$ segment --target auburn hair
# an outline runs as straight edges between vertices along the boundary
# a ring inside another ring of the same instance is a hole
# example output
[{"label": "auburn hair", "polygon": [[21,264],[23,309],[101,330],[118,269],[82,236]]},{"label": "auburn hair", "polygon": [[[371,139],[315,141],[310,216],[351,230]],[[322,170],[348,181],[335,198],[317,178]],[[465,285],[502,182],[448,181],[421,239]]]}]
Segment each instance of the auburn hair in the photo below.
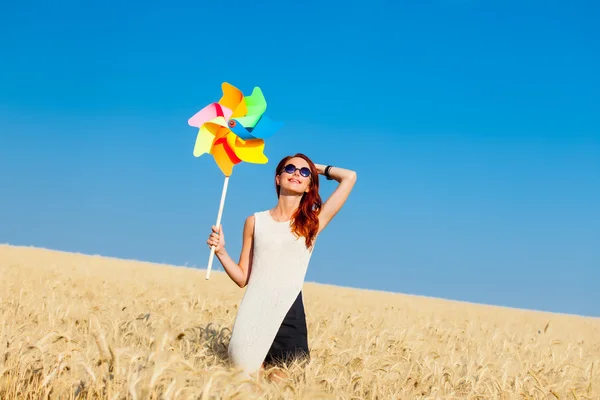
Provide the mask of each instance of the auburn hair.
[{"label": "auburn hair", "polygon": [[[321,210],[322,202],[319,192],[319,175],[315,164],[305,155],[301,153],[297,153],[292,156],[287,156],[282,159],[276,167],[275,176],[280,175],[288,161],[295,157],[304,159],[308,164],[311,171],[309,186],[309,191],[304,193],[301,199],[300,204],[292,216],[291,221],[291,225],[292,231],[296,236],[305,238],[305,243],[307,248],[311,247],[319,228],[319,214]],[[275,183],[278,199],[280,195],[280,186]]]}]

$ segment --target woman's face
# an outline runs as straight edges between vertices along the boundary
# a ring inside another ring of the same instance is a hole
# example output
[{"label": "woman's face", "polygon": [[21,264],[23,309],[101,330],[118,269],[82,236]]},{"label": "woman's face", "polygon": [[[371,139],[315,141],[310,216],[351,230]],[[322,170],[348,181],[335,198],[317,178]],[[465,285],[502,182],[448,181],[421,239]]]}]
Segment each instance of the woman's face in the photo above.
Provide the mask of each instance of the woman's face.
[{"label": "woman's face", "polygon": [[309,164],[302,158],[294,157],[289,160],[284,168],[276,178],[278,186],[280,184],[281,189],[289,192],[302,194],[309,191],[311,181]]}]

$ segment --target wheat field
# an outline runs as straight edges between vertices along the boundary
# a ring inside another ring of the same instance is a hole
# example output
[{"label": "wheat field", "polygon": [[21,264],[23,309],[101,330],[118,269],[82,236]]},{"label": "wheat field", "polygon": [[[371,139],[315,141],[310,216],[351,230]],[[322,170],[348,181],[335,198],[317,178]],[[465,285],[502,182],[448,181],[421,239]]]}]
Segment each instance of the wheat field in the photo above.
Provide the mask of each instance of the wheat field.
[{"label": "wheat field", "polygon": [[0,399],[37,399],[407,399],[600,399],[600,319],[588,318],[479,305],[444,300],[307,283],[304,292],[312,359],[307,364],[290,367],[288,378],[277,383],[264,378],[239,380],[226,359],[229,336],[242,291],[223,273],[214,271],[207,282],[202,270],[54,251],[36,248],[1,245],[0,256]]}]

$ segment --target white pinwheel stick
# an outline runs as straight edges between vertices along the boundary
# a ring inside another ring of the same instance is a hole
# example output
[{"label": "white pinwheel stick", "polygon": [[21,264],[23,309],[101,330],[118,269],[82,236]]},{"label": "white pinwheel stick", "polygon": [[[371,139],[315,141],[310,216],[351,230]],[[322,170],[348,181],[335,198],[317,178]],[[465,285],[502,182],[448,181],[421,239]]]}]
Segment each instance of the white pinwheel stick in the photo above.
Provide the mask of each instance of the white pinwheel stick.
[{"label": "white pinwheel stick", "polygon": [[[225,176],[222,192],[219,209],[217,217],[216,226],[220,233],[220,227],[223,211],[227,190],[229,180],[229,176]],[[208,263],[207,270],[205,278],[206,280],[210,279],[210,274],[215,253],[215,247],[211,245],[211,250]]]}]

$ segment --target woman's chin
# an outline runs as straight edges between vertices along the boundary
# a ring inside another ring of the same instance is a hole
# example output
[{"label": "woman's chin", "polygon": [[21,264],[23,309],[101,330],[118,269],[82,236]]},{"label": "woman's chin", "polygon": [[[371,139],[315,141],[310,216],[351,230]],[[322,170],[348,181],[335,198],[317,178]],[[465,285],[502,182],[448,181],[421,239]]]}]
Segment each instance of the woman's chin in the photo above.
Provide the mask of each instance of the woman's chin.
[{"label": "woman's chin", "polygon": [[291,187],[287,186],[288,187],[282,187],[282,194],[289,195],[293,195],[300,196],[304,194],[304,190],[301,189],[303,188],[297,187],[293,187],[296,185],[291,185]]}]

